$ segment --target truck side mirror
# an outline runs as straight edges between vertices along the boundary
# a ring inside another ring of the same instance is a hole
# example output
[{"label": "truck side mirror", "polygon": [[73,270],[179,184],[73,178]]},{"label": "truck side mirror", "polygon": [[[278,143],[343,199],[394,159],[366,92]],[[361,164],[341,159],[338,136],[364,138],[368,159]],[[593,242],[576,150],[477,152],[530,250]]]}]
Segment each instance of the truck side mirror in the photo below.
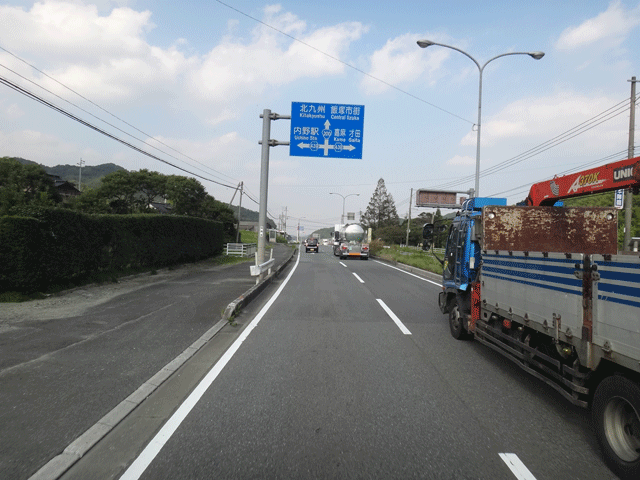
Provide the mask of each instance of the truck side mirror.
[{"label": "truck side mirror", "polygon": [[426,223],[428,224],[424,224],[423,229],[422,235],[424,240],[422,248],[424,250],[430,250],[432,244],[434,228],[434,225],[430,223]]}]

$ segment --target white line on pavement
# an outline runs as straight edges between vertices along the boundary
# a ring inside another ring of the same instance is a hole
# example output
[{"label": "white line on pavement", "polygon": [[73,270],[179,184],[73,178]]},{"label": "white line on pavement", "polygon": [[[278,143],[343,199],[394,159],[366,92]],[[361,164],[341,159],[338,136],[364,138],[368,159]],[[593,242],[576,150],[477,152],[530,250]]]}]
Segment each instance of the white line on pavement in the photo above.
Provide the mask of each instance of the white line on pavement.
[{"label": "white line on pavement", "polygon": [[377,301],[382,307],[389,316],[396,324],[405,335],[411,335],[411,333],[406,327],[400,320],[381,299],[377,299]]},{"label": "white line on pavement", "polygon": [[509,468],[518,480],[536,480],[532,473],[531,473],[515,453],[500,453],[499,455]]},{"label": "white line on pavement", "polygon": [[366,283],[354,272],[352,272],[355,277],[361,282],[359,283]]},{"label": "white line on pavement", "polygon": [[339,262],[343,267],[347,267],[347,265],[345,263],[341,262]]},{"label": "white line on pavement", "polygon": [[137,458],[124,473],[120,480],[138,480],[163,447],[207,390],[252,331],[260,321],[278,297],[297,268],[300,258],[300,250],[297,260],[292,270],[279,288],[257,315],[220,359],[212,368],[151,441]]},{"label": "white line on pavement", "polygon": [[380,264],[397,270],[408,275],[410,275],[426,282],[431,283],[438,286],[442,286],[442,284],[419,276],[401,269],[376,260],[374,260],[375,262]]}]

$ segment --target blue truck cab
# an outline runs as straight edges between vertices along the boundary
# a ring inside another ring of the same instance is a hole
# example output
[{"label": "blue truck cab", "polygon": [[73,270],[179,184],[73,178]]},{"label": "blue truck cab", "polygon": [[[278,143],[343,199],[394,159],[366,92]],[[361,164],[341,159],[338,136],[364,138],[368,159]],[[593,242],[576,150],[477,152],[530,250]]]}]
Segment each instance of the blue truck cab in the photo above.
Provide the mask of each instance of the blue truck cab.
[{"label": "blue truck cab", "polygon": [[[481,218],[483,206],[506,206],[507,202],[505,198],[488,198],[476,197],[468,200],[463,203],[461,211],[457,213],[448,230],[443,266],[442,291],[439,295],[439,307],[444,314],[448,313],[458,319],[460,333],[466,330],[464,323],[470,310],[470,292],[472,283],[476,280],[481,264],[481,249],[482,225]],[[438,231],[438,226],[427,224],[423,231],[423,236],[427,242],[430,242],[434,229]]]}]

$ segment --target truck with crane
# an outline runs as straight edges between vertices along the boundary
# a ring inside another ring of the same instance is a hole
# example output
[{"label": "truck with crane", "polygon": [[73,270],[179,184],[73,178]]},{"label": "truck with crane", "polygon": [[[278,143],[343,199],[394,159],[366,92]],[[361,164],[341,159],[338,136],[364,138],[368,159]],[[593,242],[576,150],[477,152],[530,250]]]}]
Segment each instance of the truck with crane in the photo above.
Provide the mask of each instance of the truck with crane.
[{"label": "truck with crane", "polygon": [[[451,334],[455,339],[472,338],[501,354],[557,391],[573,404],[590,409],[597,438],[606,463],[623,479],[640,479],[640,254],[618,252],[618,224],[616,208],[563,207],[562,200],[589,194],[627,188],[637,192],[640,185],[640,156],[532,185],[527,200],[520,205],[507,206],[506,199],[472,198],[466,201],[448,229],[443,265],[442,290],[439,294],[439,307],[448,317]],[[423,231],[424,240],[430,243],[435,232],[445,231],[437,225],[425,224]]]}]

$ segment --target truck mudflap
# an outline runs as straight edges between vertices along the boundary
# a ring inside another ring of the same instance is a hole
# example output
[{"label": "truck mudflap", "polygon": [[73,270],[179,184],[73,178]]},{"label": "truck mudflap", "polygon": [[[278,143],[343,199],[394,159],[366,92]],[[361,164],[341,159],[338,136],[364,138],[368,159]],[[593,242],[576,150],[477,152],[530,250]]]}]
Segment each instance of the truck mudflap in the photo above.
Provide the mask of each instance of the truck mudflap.
[{"label": "truck mudflap", "polygon": [[[569,366],[550,356],[505,333],[501,329],[489,325],[483,321],[478,321],[475,326],[474,339],[503,355],[529,373],[553,388],[574,404],[584,408],[588,407],[589,390],[585,385],[587,378],[587,374]],[[509,329],[514,325],[508,320],[504,320]]]},{"label": "truck mudflap", "polygon": [[438,304],[440,309],[443,314],[445,314],[449,313],[449,307],[446,294],[444,290],[439,293],[438,300]]}]

